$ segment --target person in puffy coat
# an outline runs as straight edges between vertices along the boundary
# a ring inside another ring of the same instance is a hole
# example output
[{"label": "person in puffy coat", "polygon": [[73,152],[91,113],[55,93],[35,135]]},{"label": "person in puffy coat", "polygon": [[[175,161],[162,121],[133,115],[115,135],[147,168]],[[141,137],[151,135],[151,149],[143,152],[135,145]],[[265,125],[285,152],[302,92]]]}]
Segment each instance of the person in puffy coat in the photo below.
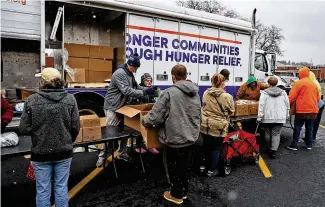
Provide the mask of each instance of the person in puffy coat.
[{"label": "person in puffy coat", "polygon": [[212,83],[212,87],[206,90],[202,98],[203,105],[201,111],[201,130],[200,130],[203,141],[204,148],[205,154],[205,170],[207,170],[207,176],[213,176],[218,174],[217,166],[222,145],[223,141],[227,134],[230,121],[230,117],[235,111],[233,97],[228,93],[224,89],[226,80],[224,76],[220,74],[216,74],[211,78]]},{"label": "person in puffy coat", "polygon": [[45,68],[41,73],[36,75],[36,77],[41,77],[39,84],[40,91],[28,97],[24,105],[24,109],[21,118],[19,129],[22,134],[31,134],[32,145],[31,150],[31,159],[35,174],[36,180],[36,204],[38,207],[51,206],[52,176],[54,181],[55,206],[68,207],[68,182],[71,162],[73,154],[73,142],[75,141],[80,129],[80,121],[77,103],[73,95],[67,93],[64,88],[64,84],[59,71],[53,68]]},{"label": "person in puffy coat", "polygon": [[280,138],[282,126],[286,121],[289,116],[290,106],[288,97],[285,91],[277,87],[278,79],[274,77],[270,77],[268,80],[269,88],[261,92],[260,101],[259,99],[258,117],[257,121],[263,123],[263,127],[265,128],[265,138],[269,145],[269,157],[275,159],[276,157],[276,152],[279,146],[280,142]]}]

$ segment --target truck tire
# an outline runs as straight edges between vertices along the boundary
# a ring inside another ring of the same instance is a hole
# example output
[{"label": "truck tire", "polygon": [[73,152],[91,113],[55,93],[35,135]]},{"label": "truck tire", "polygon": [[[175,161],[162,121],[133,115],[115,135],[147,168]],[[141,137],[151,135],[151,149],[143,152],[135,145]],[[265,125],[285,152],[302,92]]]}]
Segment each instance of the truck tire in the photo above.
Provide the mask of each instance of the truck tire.
[{"label": "truck tire", "polygon": [[104,117],[105,116],[103,108],[104,102],[104,97],[96,93],[92,92],[82,92],[74,94],[75,97],[78,105],[79,113],[81,115],[85,115],[96,114],[100,117]]}]

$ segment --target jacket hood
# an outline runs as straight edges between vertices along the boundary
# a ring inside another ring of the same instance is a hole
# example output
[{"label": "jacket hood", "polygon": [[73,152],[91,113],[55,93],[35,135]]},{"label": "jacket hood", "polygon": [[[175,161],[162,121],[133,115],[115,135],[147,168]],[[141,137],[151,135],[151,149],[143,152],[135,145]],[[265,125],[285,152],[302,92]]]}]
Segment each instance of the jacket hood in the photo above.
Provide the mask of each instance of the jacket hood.
[{"label": "jacket hood", "polygon": [[184,93],[191,97],[192,97],[198,94],[199,89],[197,85],[196,84],[189,81],[185,81],[186,80],[182,81],[177,81],[173,86],[178,88],[179,89]]},{"label": "jacket hood", "polygon": [[301,68],[298,72],[300,80],[301,79],[308,77],[309,77],[309,75],[310,69],[306,67]]},{"label": "jacket hood", "polygon": [[207,93],[212,96],[214,97],[218,97],[223,93],[225,93],[225,90],[221,88],[212,87],[212,88],[207,89]]},{"label": "jacket hood", "polygon": [[56,102],[58,102],[67,96],[68,93],[63,89],[44,89],[37,93],[41,96],[49,100]]},{"label": "jacket hood", "polygon": [[309,78],[313,81],[317,81],[316,78],[315,74],[311,71],[309,73]]},{"label": "jacket hood", "polygon": [[272,97],[277,97],[281,95],[283,91],[283,90],[277,87],[271,87],[269,88],[264,90],[265,93]]}]

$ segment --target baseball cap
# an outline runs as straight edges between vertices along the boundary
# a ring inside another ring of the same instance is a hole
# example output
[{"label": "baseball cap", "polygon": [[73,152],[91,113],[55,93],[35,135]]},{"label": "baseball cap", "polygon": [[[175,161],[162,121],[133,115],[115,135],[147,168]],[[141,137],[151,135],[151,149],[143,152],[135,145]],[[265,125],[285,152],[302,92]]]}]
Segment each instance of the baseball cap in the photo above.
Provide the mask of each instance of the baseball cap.
[{"label": "baseball cap", "polygon": [[41,73],[36,74],[35,77],[40,77],[47,82],[49,82],[53,80],[58,78],[61,79],[61,75],[59,71],[57,69],[53,68],[44,68]]}]

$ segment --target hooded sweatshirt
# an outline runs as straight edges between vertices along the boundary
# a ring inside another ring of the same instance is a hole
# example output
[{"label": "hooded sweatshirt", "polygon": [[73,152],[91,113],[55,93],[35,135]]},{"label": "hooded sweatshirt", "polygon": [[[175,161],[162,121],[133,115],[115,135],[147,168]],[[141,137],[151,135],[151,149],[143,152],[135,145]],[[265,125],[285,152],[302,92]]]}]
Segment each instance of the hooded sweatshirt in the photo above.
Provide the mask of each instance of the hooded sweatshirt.
[{"label": "hooded sweatshirt", "polygon": [[72,157],[73,144],[79,132],[80,124],[78,108],[76,101],[73,95],[69,94],[63,89],[57,89],[51,90],[41,90],[39,93],[29,96],[24,106],[19,128],[22,134],[31,134],[32,141],[31,158],[32,161],[44,162],[49,161],[58,161]]},{"label": "hooded sweatshirt", "polygon": [[228,132],[230,117],[235,111],[233,97],[229,94],[223,89],[221,88],[212,87],[212,88],[207,89],[203,95],[203,101],[202,112],[201,133],[212,136],[219,137],[225,137]]},{"label": "hooded sweatshirt", "polygon": [[309,72],[310,72],[309,68],[305,67],[299,70],[298,75],[299,73],[299,78],[300,80],[295,83],[290,91],[289,96],[289,100],[291,105],[295,100],[296,102],[296,114],[317,114],[318,112],[318,103],[320,100],[320,94],[318,90],[317,86],[309,77]]},{"label": "hooded sweatshirt", "polygon": [[[311,71],[310,70],[309,77],[316,85],[318,89],[318,91],[321,97],[322,97],[322,91],[320,83],[317,81],[315,74]],[[320,108],[324,106],[324,101],[322,100],[321,99],[318,103],[318,108]]]},{"label": "hooded sweatshirt", "polygon": [[285,91],[277,87],[271,87],[261,92],[260,101],[259,99],[258,117],[262,119],[262,123],[282,123],[282,124],[286,122],[287,117],[289,117],[290,106],[288,97]]},{"label": "hooded sweatshirt", "polygon": [[200,99],[198,92],[198,86],[191,82],[183,80],[182,81],[178,81],[171,87],[163,91],[151,111],[147,115],[143,117],[142,124],[146,127],[158,127],[158,134],[160,142],[170,147],[179,148],[189,146],[193,144],[198,139],[200,130],[200,110],[201,106]]}]

